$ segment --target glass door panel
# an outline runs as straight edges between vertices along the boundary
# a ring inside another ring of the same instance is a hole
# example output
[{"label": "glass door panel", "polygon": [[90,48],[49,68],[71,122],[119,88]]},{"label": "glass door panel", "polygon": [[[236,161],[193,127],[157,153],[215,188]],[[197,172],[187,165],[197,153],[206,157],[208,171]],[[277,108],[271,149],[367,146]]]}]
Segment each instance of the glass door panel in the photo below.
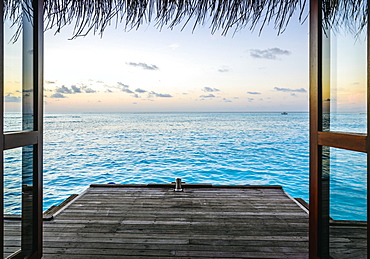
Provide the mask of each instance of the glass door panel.
[{"label": "glass door panel", "polygon": [[[4,183],[3,187],[4,203],[3,213],[4,229],[4,256],[10,256],[10,258],[41,258],[42,245],[42,120],[42,40],[43,26],[42,22],[43,12],[43,0],[35,1],[27,0],[17,6],[18,10],[11,10],[21,24],[12,24],[13,20],[3,20],[3,33],[4,55],[2,59],[4,68],[3,77],[3,89],[4,113],[2,114],[4,123],[3,133],[3,144],[4,160],[3,175]],[[33,65],[37,64],[38,72]]]},{"label": "glass door panel", "polygon": [[16,32],[16,26],[12,26],[12,22],[9,20],[5,20],[4,23],[4,89],[4,132],[14,131],[18,131],[22,130],[22,62],[23,36],[21,33],[18,40],[14,42],[12,38]]},{"label": "glass door panel", "polygon": [[332,258],[344,258],[348,257],[357,258],[367,258],[367,165],[367,154],[346,150],[334,148],[330,148],[330,179],[329,183],[330,203],[330,219],[329,224],[330,248],[329,253]]},{"label": "glass door panel", "polygon": [[357,30],[352,32],[347,28],[337,26],[323,32],[323,58],[322,99],[323,121],[323,131],[339,131],[344,132],[367,133],[367,128],[366,112],[367,86],[367,26],[359,34]]},{"label": "glass door panel", "polygon": [[34,197],[33,184],[33,146],[26,146],[26,147],[7,150],[4,153],[4,241],[4,252],[8,257],[11,253],[15,253],[23,258],[31,254],[33,249],[33,234],[34,230],[33,209],[33,201]]},{"label": "glass door panel", "polygon": [[[351,12],[354,1],[346,6],[328,1],[311,1],[310,29],[310,90],[311,94],[310,103],[310,229],[310,258],[367,258],[367,173],[368,148],[367,131],[368,81],[367,26],[359,30],[359,17],[346,12]],[[353,8],[365,15],[367,6],[365,2]],[[338,7],[347,9],[339,10],[334,9]],[[330,19],[324,21],[324,17]]]},{"label": "glass door panel", "polygon": [[23,14],[21,30],[8,19],[5,20],[3,25],[4,33],[4,105],[4,132],[27,130],[33,130],[33,109],[34,105],[33,74],[34,69],[33,66],[34,54],[33,39],[33,17],[26,11]]},{"label": "glass door panel", "polygon": [[22,195],[22,152],[21,148],[16,149],[6,150],[4,153],[4,258],[20,250],[21,244],[21,217]]},{"label": "glass door panel", "polygon": [[369,172],[367,165],[369,148],[367,107],[369,98],[367,73],[369,68],[368,52],[367,26],[360,29],[367,21],[368,12],[367,7],[367,1],[356,1],[346,4],[334,1],[323,1],[311,0],[310,5],[310,232],[310,258],[367,258],[367,215],[368,211],[367,198],[367,176]]},{"label": "glass door panel", "polygon": [[34,130],[34,88],[34,70],[33,63],[34,59],[33,57],[34,53],[33,38],[33,34],[34,30],[33,25],[33,18],[28,15],[24,15],[23,18],[22,43],[22,100],[22,130],[27,131]]},{"label": "glass door panel", "polygon": [[367,170],[366,166],[367,162],[367,154],[335,148],[330,148],[330,217],[335,220],[342,220],[365,221],[367,220]]}]

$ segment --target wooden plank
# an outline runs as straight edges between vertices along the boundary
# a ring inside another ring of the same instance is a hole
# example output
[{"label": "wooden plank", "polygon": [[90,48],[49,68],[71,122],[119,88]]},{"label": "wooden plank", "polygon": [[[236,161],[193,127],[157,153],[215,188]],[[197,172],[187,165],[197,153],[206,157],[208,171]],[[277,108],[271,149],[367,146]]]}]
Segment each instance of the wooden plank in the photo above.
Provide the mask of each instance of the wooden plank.
[{"label": "wooden plank", "polygon": [[[167,250],[182,250],[201,251],[205,249],[208,251],[218,251],[220,248],[217,246],[190,245],[186,245],[170,244],[172,245],[164,244],[159,246],[158,244],[146,244],[144,249],[151,250],[156,250],[160,249]],[[267,246],[259,247],[261,243],[255,244],[244,243],[240,245],[235,244],[229,245],[222,248],[223,251],[234,252],[242,252],[246,250],[244,246],[248,246],[248,251],[253,252],[260,252],[258,251],[267,252],[285,252],[288,250],[283,247],[277,247],[271,248]],[[79,243],[71,242],[63,242],[45,241],[44,243],[48,248],[77,248],[81,245]],[[118,243],[113,243],[89,242],[91,243],[86,243],[84,247],[89,249],[93,248],[98,249],[116,249],[118,244]],[[128,250],[132,249],[137,250],[144,248],[142,244],[125,244],[119,243],[120,248],[120,249],[124,250]],[[298,251],[305,252],[307,248],[303,247],[296,247],[295,249]],[[58,251],[56,249],[52,252]]]},{"label": "wooden plank", "polygon": [[10,149],[32,145],[34,145],[38,143],[38,138],[39,132],[37,131],[24,131],[22,132],[4,133],[3,137],[4,139],[4,150]]},{"label": "wooden plank", "polygon": [[[247,257],[251,255],[255,258],[308,258],[308,215],[296,203],[286,196],[282,190],[275,189],[271,192],[266,188],[262,190],[252,188],[239,190],[234,188],[229,192],[215,188],[194,188],[189,192],[175,193],[167,188],[157,188],[141,187],[136,189],[132,186],[124,188],[102,187],[90,188],[71,203],[50,221],[44,223],[44,258],[173,258],[174,256],[182,258],[218,258]],[[349,243],[341,237],[337,239],[338,249]]]},{"label": "wooden plank", "polygon": [[[198,253],[199,256],[221,255],[225,256],[244,255],[255,252],[265,256],[269,253],[273,255],[286,251],[307,254],[307,221],[308,215],[293,202],[285,196],[281,189],[235,188],[222,189],[206,186],[202,188],[190,188],[181,193],[175,193],[169,188],[133,187],[117,188],[111,187],[99,187],[91,188],[72,203],[51,221],[45,224],[45,256],[62,254],[68,256],[88,255],[92,256],[124,254],[128,256],[171,257],[178,251],[183,251],[184,255],[190,250],[196,258],[196,251],[203,251],[209,254]],[[137,249],[144,246],[144,250]],[[222,244],[214,246],[217,242]]]},{"label": "wooden plank", "polygon": [[347,133],[337,132],[320,132],[319,130],[318,135],[318,144],[322,146],[334,147],[339,148],[356,151],[365,153],[367,152],[366,139],[367,138],[366,134]]},{"label": "wooden plank", "polygon": [[[201,184],[189,184],[186,183],[182,184],[184,188],[207,188],[230,189],[266,189],[282,189],[282,186],[278,185],[223,185]],[[150,188],[174,188],[175,184],[168,184],[153,183],[149,184],[141,184],[143,185],[135,184],[91,184],[90,187],[92,188],[96,187],[113,188],[129,188],[136,189],[149,187]]]}]

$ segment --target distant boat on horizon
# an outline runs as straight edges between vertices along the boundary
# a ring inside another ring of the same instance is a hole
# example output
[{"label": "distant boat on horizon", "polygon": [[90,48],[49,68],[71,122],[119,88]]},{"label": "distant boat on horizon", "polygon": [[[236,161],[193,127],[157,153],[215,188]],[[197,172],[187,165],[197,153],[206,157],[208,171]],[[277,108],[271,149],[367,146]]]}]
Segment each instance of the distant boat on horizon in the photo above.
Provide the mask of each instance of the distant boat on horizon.
[{"label": "distant boat on horizon", "polygon": [[289,113],[285,112],[282,112],[281,115],[287,115]]}]

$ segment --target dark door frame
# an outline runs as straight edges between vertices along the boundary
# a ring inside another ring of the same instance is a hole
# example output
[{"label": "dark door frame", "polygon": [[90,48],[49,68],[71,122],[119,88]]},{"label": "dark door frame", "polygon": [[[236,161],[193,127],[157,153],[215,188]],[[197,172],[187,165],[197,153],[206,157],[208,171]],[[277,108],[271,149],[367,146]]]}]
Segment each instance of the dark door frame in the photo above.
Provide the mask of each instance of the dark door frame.
[{"label": "dark door frame", "polygon": [[[323,119],[322,115],[323,111],[323,98],[322,94],[323,82],[323,25],[322,8],[323,0],[310,0],[310,30],[309,53],[310,85],[310,99],[309,103],[310,123],[310,180],[309,187],[310,191],[309,214],[309,248],[310,258],[329,258],[329,217],[326,212],[325,206],[329,206],[324,201],[325,194],[322,187],[325,183],[323,179],[323,147],[333,147],[367,153],[367,165],[370,161],[368,152],[370,149],[370,141],[367,137],[370,131],[369,115],[370,107],[370,79],[368,75],[367,80],[367,134],[358,134],[342,132],[323,132]],[[368,28],[367,33],[367,75],[370,71],[370,56],[369,52],[370,48],[369,41],[370,31]],[[369,257],[370,242],[369,241],[369,222],[367,222],[367,253]],[[369,167],[367,167],[367,189],[369,190],[370,185],[369,179],[370,175]],[[370,216],[369,201],[367,205],[367,219]],[[370,199],[370,192],[368,190],[366,199]]]},{"label": "dark door frame", "polygon": [[[367,153],[370,148],[370,140],[366,139],[370,131],[369,112],[367,122],[368,133],[363,135],[344,133],[322,132],[322,27],[322,0],[310,0],[310,7],[310,191],[309,242],[310,258],[319,258],[321,252],[328,248],[328,243],[322,242],[322,227],[325,223],[322,216],[322,194],[321,190],[322,162],[322,146],[342,148]],[[8,149],[34,145],[33,176],[34,183],[33,194],[34,198],[33,204],[34,229],[32,255],[28,258],[41,258],[42,254],[42,160],[43,130],[43,11],[43,0],[33,0],[34,10],[34,72],[34,79],[33,83],[34,91],[34,127],[32,131],[22,131],[14,133],[4,133],[0,141],[1,151]],[[3,162],[3,151],[0,155],[2,164],[0,168],[1,174],[0,180],[1,188],[0,200],[1,216],[0,231],[4,231],[3,200],[3,177],[4,173]],[[2,38],[0,54],[2,59],[1,66],[2,71],[1,76],[0,90],[4,96],[4,31],[1,25],[0,33]],[[3,98],[0,99],[0,127],[4,129],[3,123],[4,119]],[[368,88],[367,101],[368,111],[370,111],[369,97],[370,93],[370,80],[368,76],[367,90]],[[0,1],[1,22],[3,26],[3,0]],[[370,56],[368,51],[367,57],[368,75],[370,70],[369,63]],[[368,203],[367,207],[368,219],[370,215]],[[2,244],[0,253],[4,253]],[[370,246],[368,237],[368,251]],[[367,175],[370,176],[368,167]],[[368,192],[368,199],[370,196],[370,192]],[[368,180],[368,190],[370,185]],[[368,164],[370,160],[368,155]]]},{"label": "dark door frame", "polygon": [[[3,132],[0,141],[0,147],[2,151],[0,155],[1,162],[0,173],[1,194],[0,195],[0,212],[1,216],[0,231],[4,234],[4,205],[3,201],[4,195],[4,150],[29,146],[33,146],[32,153],[32,189],[32,236],[28,237],[32,241],[30,251],[25,256],[24,251],[20,251],[14,254],[14,258],[27,256],[27,258],[42,258],[42,211],[42,194],[43,138],[43,47],[43,33],[44,29],[43,18],[43,8],[44,0],[31,0],[33,7],[33,57],[32,64],[33,68],[32,77],[33,105],[33,126],[32,130],[4,133],[4,40],[4,9],[3,1],[0,1],[1,23],[0,36],[1,34],[1,48],[0,52],[1,58],[1,76],[0,89],[2,97],[0,101],[0,126]],[[0,250],[0,256],[4,255],[4,236],[2,233],[2,242]]]}]

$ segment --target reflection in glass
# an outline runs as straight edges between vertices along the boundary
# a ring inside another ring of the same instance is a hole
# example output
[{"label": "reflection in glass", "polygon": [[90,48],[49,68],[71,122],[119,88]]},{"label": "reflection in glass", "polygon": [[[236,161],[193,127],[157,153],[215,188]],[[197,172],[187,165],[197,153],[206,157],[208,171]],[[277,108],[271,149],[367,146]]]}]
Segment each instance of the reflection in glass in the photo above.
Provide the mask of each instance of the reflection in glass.
[{"label": "reflection in glass", "polygon": [[323,131],[336,131],[362,133],[366,133],[367,129],[366,118],[366,109],[367,63],[366,59],[367,53],[367,30],[366,26],[360,33],[355,32],[351,32],[339,26],[333,29],[325,31],[323,35],[323,85],[322,98],[323,120]]},{"label": "reflection in glass", "polygon": [[22,32],[17,40],[15,42],[13,37],[16,30],[16,26],[11,26],[12,24],[9,20],[5,20],[4,25],[4,42],[5,46],[4,53],[4,111],[5,109],[4,128],[5,132],[10,131],[33,130],[33,74],[33,30],[31,17],[28,15],[23,15],[23,27]]},{"label": "reflection in glass", "polygon": [[17,131],[22,130],[22,44],[23,38],[21,33],[18,41],[14,42],[11,39],[15,32],[17,28],[11,27],[11,23],[9,20],[5,20],[4,23],[4,112],[5,110],[4,119],[4,131]]},{"label": "reflection in glass", "polygon": [[4,153],[4,210],[5,217],[4,222],[4,258],[15,252],[19,250],[21,246],[21,215],[22,193],[22,151],[19,147],[18,149],[6,150]]},{"label": "reflection in glass", "polygon": [[21,246],[22,254],[26,255],[32,253],[33,223],[33,163],[33,159],[34,151],[33,153],[34,146],[27,146],[22,148],[22,239]]},{"label": "reflection in glass", "polygon": [[26,146],[26,147],[8,150],[4,151],[4,203],[5,225],[4,235],[5,237],[4,249],[7,254],[15,252],[21,248],[23,257],[28,255],[32,252],[33,220],[33,150],[34,146]]},{"label": "reflection in glass", "polygon": [[334,148],[330,148],[330,255],[334,258],[343,258],[344,253],[355,258],[366,258],[367,229],[366,225],[367,215],[367,203],[366,199],[367,195],[367,154]]},{"label": "reflection in glass", "polygon": [[[330,214],[329,210],[330,206],[330,194],[329,190],[330,182],[330,148],[326,146],[322,146],[322,168],[321,189],[322,193],[321,200],[321,212],[320,225],[321,227],[319,237],[319,242],[322,244],[326,244],[327,248],[329,245],[329,220]],[[328,258],[328,249],[324,249],[320,254],[323,258]]]},{"label": "reflection in glass", "polygon": [[27,15],[23,15],[23,49],[22,54],[23,58],[22,67],[22,87],[23,85],[22,94],[22,111],[23,117],[22,130],[33,130],[33,107],[34,103],[33,98],[33,40],[33,28],[31,18]]}]

